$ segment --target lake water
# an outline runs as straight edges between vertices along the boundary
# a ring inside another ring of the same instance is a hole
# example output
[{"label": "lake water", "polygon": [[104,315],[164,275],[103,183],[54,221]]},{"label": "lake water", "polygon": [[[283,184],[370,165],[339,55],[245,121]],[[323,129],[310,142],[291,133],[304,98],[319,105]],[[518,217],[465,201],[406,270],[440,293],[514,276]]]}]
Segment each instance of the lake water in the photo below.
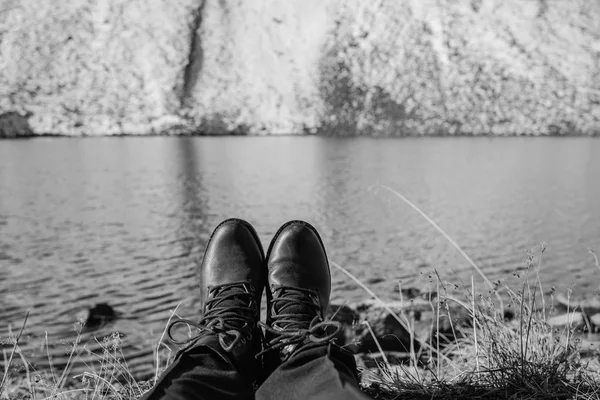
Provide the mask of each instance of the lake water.
[{"label": "lake water", "polygon": [[[139,372],[149,367],[153,344],[157,341],[171,312],[181,300],[178,315],[194,318],[197,314],[195,270],[212,229],[224,218],[238,216],[254,224],[266,247],[281,224],[291,219],[304,219],[314,224],[321,233],[331,259],[344,266],[384,299],[397,299],[399,282],[404,287],[432,287],[429,277],[435,268],[445,281],[470,285],[473,269],[447,241],[417,213],[383,187],[388,186],[410,199],[432,218],[472,257],[491,281],[514,282],[513,271],[522,270],[526,251],[544,241],[548,245],[541,268],[543,285],[564,292],[571,286],[576,296],[599,291],[600,273],[587,249],[600,250],[600,138],[480,138],[340,139],[309,137],[235,137],[159,138],[36,139],[0,142],[0,337],[19,329],[27,309],[31,312],[22,342],[27,355],[42,368],[47,360],[44,344],[46,331],[55,366],[65,362],[68,342],[74,338],[73,325],[83,308],[107,301],[124,315],[101,332],[84,334],[84,340],[115,329],[125,334],[125,351],[132,369]],[[334,267],[332,302],[365,300],[366,293]]]}]

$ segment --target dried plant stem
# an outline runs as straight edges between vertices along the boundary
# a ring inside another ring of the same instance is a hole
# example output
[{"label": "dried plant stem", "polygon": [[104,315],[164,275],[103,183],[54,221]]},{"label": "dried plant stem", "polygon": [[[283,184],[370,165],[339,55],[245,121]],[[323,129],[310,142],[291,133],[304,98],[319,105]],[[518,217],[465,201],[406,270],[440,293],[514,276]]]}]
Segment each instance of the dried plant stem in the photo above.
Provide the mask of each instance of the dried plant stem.
[{"label": "dried plant stem", "polygon": [[[441,364],[439,359],[440,349],[440,328],[439,324],[440,320],[440,297],[439,280],[436,280],[436,291],[437,295],[436,308],[436,344],[437,366],[436,364],[437,369],[436,371],[438,378],[440,375],[440,368]],[[430,305],[431,303],[431,293],[430,295]]]},{"label": "dried plant stem", "polygon": [[477,338],[477,330],[475,302],[475,298],[474,279],[471,275],[471,282],[472,286],[471,290],[472,300],[472,305],[473,327],[473,334],[474,340],[473,338],[475,353],[476,370],[478,374],[480,372],[479,361],[478,339]]},{"label": "dried plant stem", "polygon": [[[495,291],[494,285],[489,280],[483,272],[469,256],[464,251],[440,226],[416,205],[401,194],[395,190],[385,185],[381,185],[381,187],[387,190],[399,198],[421,215],[424,218],[441,234],[449,241],[452,245],[469,263],[480,275],[492,291]],[[503,302],[500,296],[496,293],[496,297],[498,298],[501,309],[503,309]]]},{"label": "dried plant stem", "polygon": [[569,321],[569,325],[568,325],[566,330],[565,347],[567,349],[569,348],[570,338],[572,332],[569,328],[571,324],[572,320],[570,305],[571,292],[571,288],[569,288],[567,296],[567,316],[571,316]]},{"label": "dried plant stem", "polygon": [[[528,310],[529,316],[527,324],[527,330],[526,337],[524,354],[523,365],[525,364],[527,357],[528,347],[531,329],[532,325],[532,321],[535,307],[535,299],[536,291],[537,287],[534,287],[533,299],[531,303],[530,304],[530,309]],[[523,316],[520,317],[523,318]]]},{"label": "dried plant stem", "polygon": [[537,264],[536,273],[536,277],[539,288],[540,288],[540,292],[542,304],[542,308],[544,317],[544,322],[545,320],[545,316],[546,306],[543,288],[539,273],[540,271],[541,266],[544,252],[546,248],[546,244],[542,243],[541,248],[539,259]]},{"label": "dried plant stem", "polygon": [[596,267],[599,269],[600,269],[600,263],[598,257],[595,252],[591,249],[588,249],[589,253],[591,254],[594,259]]},{"label": "dried plant stem", "polygon": [[56,386],[57,386],[56,377],[55,370],[54,372],[54,367],[50,354],[48,338],[48,333],[49,332],[45,331],[45,341],[47,357],[50,369],[50,373],[55,385]]},{"label": "dried plant stem", "polygon": [[[409,349],[410,361],[410,365],[416,369],[417,365],[417,360],[416,353],[414,349],[414,323],[409,326],[410,329],[407,329],[409,336],[410,344]],[[399,281],[399,290],[400,296],[401,308],[400,312],[403,319],[409,323],[410,322],[404,310],[404,299],[403,297],[401,284]],[[428,350],[430,355],[432,354],[432,349],[431,346]],[[439,353],[438,356],[439,358]]]},{"label": "dried plant stem", "polygon": [[81,339],[81,331],[77,331],[77,336],[74,343],[72,348],[69,354],[69,357],[66,364],[64,369],[59,379],[56,383],[56,390],[62,389],[66,381],[67,374],[71,372],[73,356]]},{"label": "dried plant stem", "polygon": [[364,321],[363,324],[366,325],[366,326],[374,340],[379,352],[380,352],[385,363],[389,368],[390,364],[388,360],[386,355],[372,329],[368,321]]},{"label": "dried plant stem", "polygon": [[18,334],[15,339],[15,342],[12,349],[8,362],[5,367],[5,372],[3,376],[2,380],[0,383],[0,394],[1,394],[4,387],[10,366],[15,353],[18,346],[19,340],[22,334],[27,322],[30,313],[29,309],[25,316],[25,318]]},{"label": "dried plant stem", "polygon": [[16,350],[22,361],[24,366],[25,366],[26,380],[30,394],[32,399],[35,399],[35,390],[31,383],[31,381],[29,365],[22,352],[20,348]]},{"label": "dried plant stem", "polygon": [[[445,285],[442,284],[442,288],[444,292],[444,297],[447,301],[444,301],[445,310],[448,317],[449,323],[452,333],[452,337],[456,338],[457,336],[452,319],[448,302],[448,300],[453,300],[448,294]],[[442,281],[442,280],[437,269],[434,269],[437,279],[438,286]],[[457,304],[461,305],[464,309],[468,310],[465,304],[461,302],[457,302]],[[461,346],[460,341],[456,341],[457,348],[461,351]],[[439,292],[438,290],[438,305],[439,303]],[[439,364],[439,359],[438,362]]]}]

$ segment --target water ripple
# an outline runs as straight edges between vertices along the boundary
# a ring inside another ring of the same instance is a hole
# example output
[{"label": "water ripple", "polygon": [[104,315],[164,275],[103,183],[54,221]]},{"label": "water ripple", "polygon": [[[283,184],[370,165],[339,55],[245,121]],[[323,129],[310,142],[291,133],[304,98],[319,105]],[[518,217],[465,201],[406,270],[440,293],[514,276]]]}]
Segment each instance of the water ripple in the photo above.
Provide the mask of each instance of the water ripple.
[{"label": "water ripple", "polygon": [[[197,267],[212,229],[224,218],[236,215],[254,223],[265,246],[281,224],[296,217],[312,222],[321,232],[330,257],[350,270],[384,299],[399,299],[398,287],[417,286],[436,289],[435,271],[451,284],[469,283],[474,271],[430,225],[395,197],[377,187],[379,183],[391,186],[413,200],[455,239],[480,266],[491,281],[513,282],[524,267],[525,252],[543,241],[549,243],[542,267],[544,284],[562,290],[572,285],[577,294],[598,290],[588,248],[600,249],[600,162],[600,139],[421,139],[389,140],[276,137],[272,138],[152,138],[4,141],[0,143],[0,337],[18,330],[28,309],[31,315],[21,342],[24,352],[38,368],[63,368],[76,335],[74,325],[87,308],[106,301],[120,313],[120,318],[98,329],[81,334],[87,350],[80,353],[71,375],[75,375],[95,359],[89,352],[102,353],[101,339],[116,330],[122,334],[128,365],[136,375],[153,374],[152,352],[173,309],[181,303],[178,315],[198,319]],[[334,268],[332,302],[363,300],[367,294]]]}]

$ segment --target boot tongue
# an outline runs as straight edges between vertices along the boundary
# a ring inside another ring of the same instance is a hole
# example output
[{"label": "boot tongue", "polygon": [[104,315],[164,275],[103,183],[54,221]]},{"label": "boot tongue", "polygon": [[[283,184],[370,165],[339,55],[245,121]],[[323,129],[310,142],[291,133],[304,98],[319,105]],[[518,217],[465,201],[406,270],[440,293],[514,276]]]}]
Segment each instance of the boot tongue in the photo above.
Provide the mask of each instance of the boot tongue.
[{"label": "boot tongue", "polygon": [[[241,339],[241,331],[249,328],[250,324],[245,320],[249,313],[247,310],[249,300],[247,294],[250,293],[246,285],[227,286],[220,288],[216,288],[212,294],[214,301],[211,307],[211,311],[217,309],[230,311],[223,314],[215,320],[213,320],[216,325],[229,330],[219,334],[219,341],[222,348],[226,351],[231,351]],[[239,309],[243,307],[244,311]]]},{"label": "boot tongue", "polygon": [[294,301],[294,302],[290,301],[283,304],[277,305],[275,307],[275,312],[278,314],[286,314],[303,315],[308,314],[307,306]]},{"label": "boot tongue", "polygon": [[254,319],[254,315],[258,313],[256,302],[252,300],[253,295],[246,285],[237,285],[235,286],[217,287],[210,293],[210,307],[205,310],[206,321],[210,321],[208,325],[214,324],[222,328],[229,329],[239,330],[252,325],[252,320]]},{"label": "boot tongue", "polygon": [[[294,316],[294,318],[284,318],[287,319],[294,319],[298,322],[293,324],[294,328],[308,329],[311,321],[318,315],[318,304],[313,297],[306,294],[289,291],[285,288],[278,297],[286,300],[274,303],[274,314],[277,315],[285,314]],[[307,302],[316,305],[312,307],[306,304]],[[281,328],[285,328],[285,326],[281,326]]]},{"label": "boot tongue", "polygon": [[[246,306],[246,302],[242,297],[233,295],[238,294],[240,295],[249,292],[245,286],[232,286],[230,287],[218,288],[213,295],[213,298],[216,299],[212,307],[227,308],[233,307]],[[225,299],[218,299],[221,297],[228,297]]]}]

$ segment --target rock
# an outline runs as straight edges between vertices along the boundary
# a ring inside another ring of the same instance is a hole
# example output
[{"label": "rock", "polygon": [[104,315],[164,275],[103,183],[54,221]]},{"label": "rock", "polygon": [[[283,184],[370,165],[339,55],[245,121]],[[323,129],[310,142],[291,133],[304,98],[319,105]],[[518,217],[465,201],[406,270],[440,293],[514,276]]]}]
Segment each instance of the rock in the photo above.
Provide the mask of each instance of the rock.
[{"label": "rock", "polygon": [[[331,305],[327,314],[329,318],[342,323],[342,334],[337,338],[338,344],[343,344],[351,351],[355,353],[368,352],[378,352],[379,346],[386,351],[408,352],[410,348],[410,335],[398,320],[377,302],[366,301],[350,306]],[[397,310],[402,307],[389,303]],[[415,348],[418,349],[418,344],[415,340]],[[366,323],[370,325],[371,331],[367,327]]]},{"label": "rock", "polygon": [[584,318],[582,312],[571,312],[573,313],[558,315],[548,318],[546,322],[551,326],[554,327],[579,326],[584,324]]},{"label": "rock", "polygon": [[420,296],[422,294],[420,289],[411,287],[406,288],[402,287],[400,290],[400,292],[405,300],[410,300]]},{"label": "rock", "polygon": [[513,311],[509,309],[505,309],[503,313],[504,321],[507,322],[511,321],[514,319],[515,315]]},{"label": "rock", "polygon": [[600,299],[598,296],[594,296],[582,298],[577,298],[569,297],[561,293],[557,293],[555,297],[556,302],[564,308],[580,311],[588,315],[600,313]]},{"label": "rock", "polygon": [[600,337],[597,333],[596,335],[590,334],[591,335],[586,335],[580,338],[579,349],[579,353],[583,356],[588,356],[597,355],[600,351]]},{"label": "rock", "polygon": [[356,310],[361,314],[371,312],[382,312],[383,309],[387,313],[386,307],[396,314],[407,313],[417,313],[427,311],[431,311],[434,303],[419,297],[416,297],[409,300],[399,301],[390,301],[383,304],[379,301],[372,299],[367,300],[351,305],[352,308]]},{"label": "rock", "polygon": [[382,277],[372,277],[366,279],[366,283],[370,285],[373,284],[377,284],[386,281],[386,279]]},{"label": "rock", "polygon": [[[460,327],[470,327],[472,322],[466,310],[459,306],[450,309],[451,322],[445,309],[440,310],[440,324],[434,323],[436,315],[433,310],[436,306],[435,302],[426,301],[419,297],[415,297],[412,301],[395,301],[382,304],[378,301],[372,300],[363,301],[347,307],[332,306],[331,314],[338,309],[338,316],[333,319],[343,323],[344,337],[337,340],[346,344],[349,349],[355,353],[368,352],[378,352],[380,348],[387,352],[396,352],[405,353],[411,351],[411,338],[413,350],[417,351],[422,347],[421,343],[429,343],[436,346],[438,338],[442,347],[463,336]],[[410,327],[412,334],[409,330],[405,327]]]},{"label": "rock", "polygon": [[[380,348],[386,351],[390,351],[409,352],[411,348],[411,336],[408,330],[400,323],[396,317],[388,313],[379,314],[375,315],[370,313],[366,318],[365,322],[369,322],[370,330],[364,324],[357,333],[358,349],[359,352],[378,352]],[[416,338],[413,338],[413,349],[418,350],[420,346]]]},{"label": "rock", "polygon": [[593,326],[593,330],[597,332],[600,331],[600,313],[592,315],[590,318],[589,317],[591,323]]},{"label": "rock", "polygon": [[[32,134],[82,135],[86,134],[229,133],[273,134],[315,132],[332,135],[505,135],[527,134],[536,135],[596,134],[600,133],[598,39],[600,3],[587,0],[556,1],[490,0],[472,8],[463,1],[446,2],[442,8],[433,0],[332,1],[312,0],[219,1],[161,0],[136,2],[81,0],[74,3],[22,0],[0,10],[0,114],[32,112],[28,121]],[[0,134],[13,137],[21,124],[6,124]]]},{"label": "rock", "polygon": [[92,330],[97,329],[109,322],[114,321],[120,314],[113,307],[106,303],[98,303],[92,307],[84,310],[81,314],[79,319],[82,321],[84,326],[86,330]]},{"label": "rock", "polygon": [[463,328],[471,328],[473,322],[467,311],[462,308],[459,308],[452,311],[450,314],[452,321],[450,319],[447,313],[440,313],[439,324],[436,324],[435,320],[435,316],[433,313],[427,317],[432,324],[429,331],[428,341],[435,349],[437,346],[438,339],[439,341],[440,348],[443,348],[449,344],[455,342],[456,340],[464,337]]},{"label": "rock", "polygon": [[[444,309],[440,310],[440,324],[434,323],[436,316],[434,310],[437,304],[417,297],[411,301],[403,302],[390,302],[383,305],[378,302],[363,302],[357,305],[360,316],[360,323],[355,330],[358,343],[357,351],[378,351],[379,347],[386,351],[409,352],[411,348],[411,335],[404,325],[411,327],[412,333],[412,347],[416,352],[422,347],[420,343],[430,343],[437,347],[438,334],[442,347],[462,336],[460,328],[471,326],[472,322],[466,310],[461,307],[454,307],[450,309],[451,323],[447,313]],[[369,322],[372,332],[368,329],[364,322]]]},{"label": "rock", "polygon": [[14,137],[27,137],[33,135],[33,132],[29,124],[28,120],[32,115],[29,113],[23,114],[15,112],[9,112],[7,113],[0,113],[0,138],[7,137],[9,138]]},{"label": "rock", "polygon": [[342,323],[342,328],[335,340],[336,344],[342,346],[350,344],[355,338],[355,325],[359,318],[359,314],[351,308],[345,305],[330,305],[326,313],[326,319],[330,319]]},{"label": "rock", "polygon": [[352,325],[356,323],[360,317],[359,313],[352,308],[346,305],[339,305],[331,304],[328,309],[326,313],[326,319],[332,319],[346,325]]}]

